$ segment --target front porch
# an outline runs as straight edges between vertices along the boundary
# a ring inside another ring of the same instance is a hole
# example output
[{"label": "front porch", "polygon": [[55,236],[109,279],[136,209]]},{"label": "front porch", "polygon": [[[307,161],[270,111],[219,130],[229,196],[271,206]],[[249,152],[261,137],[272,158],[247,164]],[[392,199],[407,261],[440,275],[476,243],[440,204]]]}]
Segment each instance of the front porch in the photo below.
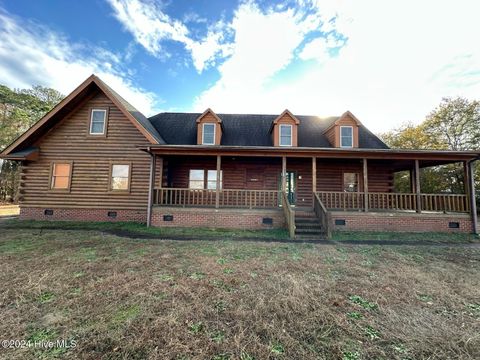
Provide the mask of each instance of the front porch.
[{"label": "front porch", "polygon": [[[154,213],[153,226],[194,226],[235,227],[236,223],[229,218],[249,217],[248,221],[237,227],[248,228],[288,227],[291,238],[295,238],[298,217],[310,212],[327,238],[333,229],[354,229],[348,225],[363,221],[374,224],[370,220],[382,214],[381,219],[391,219],[378,225],[383,231],[388,223],[393,224],[392,219],[396,219],[395,229],[400,232],[402,222],[406,231],[412,231],[412,224],[427,231],[471,231],[472,223],[468,214],[472,212],[473,186],[470,163],[465,160],[451,159],[397,159],[393,161],[377,158],[337,158],[314,156],[310,157],[217,155],[213,156],[190,154],[186,155],[158,154],[152,153],[151,190],[148,219],[150,223]],[[429,194],[421,191],[420,174],[422,168],[461,161],[464,169],[464,193],[454,194]],[[394,192],[394,172],[406,170],[410,173],[410,192]],[[175,216],[192,218],[176,223]],[[430,227],[417,226],[424,220],[430,223]],[[345,225],[338,225],[335,220],[342,220],[342,212]],[[363,214],[363,220],[358,220],[358,214]]]}]

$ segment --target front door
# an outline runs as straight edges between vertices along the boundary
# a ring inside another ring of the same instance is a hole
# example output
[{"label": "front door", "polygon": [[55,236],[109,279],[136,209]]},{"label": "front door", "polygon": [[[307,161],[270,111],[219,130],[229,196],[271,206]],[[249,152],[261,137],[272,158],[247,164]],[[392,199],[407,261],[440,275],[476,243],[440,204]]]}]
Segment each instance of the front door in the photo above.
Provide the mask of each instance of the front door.
[{"label": "front door", "polygon": [[[288,200],[291,205],[294,205],[296,201],[296,172],[294,171],[287,171],[286,174],[286,191]],[[281,189],[282,180],[281,182],[281,177],[280,175],[279,182],[279,187],[280,191]]]}]

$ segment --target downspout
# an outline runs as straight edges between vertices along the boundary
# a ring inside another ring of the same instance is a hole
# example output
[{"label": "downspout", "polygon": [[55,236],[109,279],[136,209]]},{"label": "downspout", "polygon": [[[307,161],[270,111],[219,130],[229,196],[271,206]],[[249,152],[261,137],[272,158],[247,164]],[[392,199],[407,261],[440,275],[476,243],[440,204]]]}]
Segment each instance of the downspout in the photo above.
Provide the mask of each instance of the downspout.
[{"label": "downspout", "polygon": [[149,186],[148,197],[147,218],[147,227],[151,227],[152,204],[153,200],[153,185],[154,181],[155,161],[155,155],[151,152],[151,148],[149,147],[148,146],[147,151],[151,156],[150,165],[150,171]]},{"label": "downspout", "polygon": [[479,159],[476,159],[468,161],[468,169],[469,193],[471,209],[472,229],[474,234],[478,236],[478,223],[476,203],[475,189],[474,174],[474,162]]}]

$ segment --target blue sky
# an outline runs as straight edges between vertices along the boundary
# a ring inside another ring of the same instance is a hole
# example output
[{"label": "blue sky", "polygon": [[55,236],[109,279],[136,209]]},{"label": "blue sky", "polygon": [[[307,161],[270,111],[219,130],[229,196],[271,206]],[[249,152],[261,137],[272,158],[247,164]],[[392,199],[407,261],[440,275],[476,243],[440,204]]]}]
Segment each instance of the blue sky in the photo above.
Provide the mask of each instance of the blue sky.
[{"label": "blue sky", "polygon": [[474,0],[443,1],[433,0],[414,1],[352,0],[232,1],[131,0],[37,1],[20,0],[10,1],[0,0],[0,83],[17,88],[29,87],[36,84],[53,87],[67,94],[92,73],[97,74],[147,116],[162,111],[202,111],[209,107],[218,112],[255,113],[281,113],[286,107],[296,114],[337,115],[349,110],[374,131],[384,131],[407,121],[419,122],[439,103],[442,97],[458,95],[480,99],[480,26],[476,26],[480,5]]}]

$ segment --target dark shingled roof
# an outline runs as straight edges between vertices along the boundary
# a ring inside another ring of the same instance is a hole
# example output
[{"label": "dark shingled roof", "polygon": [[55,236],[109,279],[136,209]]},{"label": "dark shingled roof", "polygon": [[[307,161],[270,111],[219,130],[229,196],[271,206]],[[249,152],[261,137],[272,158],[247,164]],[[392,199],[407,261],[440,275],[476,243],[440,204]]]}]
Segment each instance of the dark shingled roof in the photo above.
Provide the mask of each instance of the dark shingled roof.
[{"label": "dark shingled roof", "polygon": [[[270,130],[272,123],[279,115],[235,114],[217,114],[222,121],[223,131],[221,145],[232,146],[273,146]],[[161,113],[148,118],[167,144],[182,145],[197,145],[197,125],[195,121],[202,113]],[[322,118],[315,116],[295,116],[300,122],[298,129],[298,147],[332,147],[323,133],[326,129],[340,117],[332,117]],[[362,125],[359,128],[359,147],[373,149],[388,149],[387,145]]]},{"label": "dark shingled roof", "polygon": [[148,119],[139,111],[109,86],[104,82],[102,81],[103,84],[111,93],[122,105],[140,124],[143,128],[147,130],[147,132],[151,134],[159,144],[165,144],[165,141]]}]

